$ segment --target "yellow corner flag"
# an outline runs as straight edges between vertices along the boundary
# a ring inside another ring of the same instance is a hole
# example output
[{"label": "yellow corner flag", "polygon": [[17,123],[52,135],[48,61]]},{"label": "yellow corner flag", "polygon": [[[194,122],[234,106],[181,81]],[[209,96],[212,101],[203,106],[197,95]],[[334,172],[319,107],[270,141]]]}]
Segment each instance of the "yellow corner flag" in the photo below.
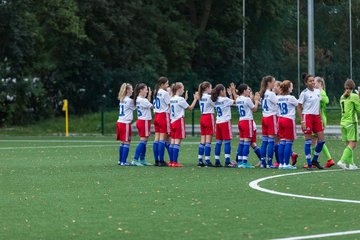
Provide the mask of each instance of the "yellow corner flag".
[{"label": "yellow corner flag", "polygon": [[67,138],[69,133],[68,130],[68,101],[69,100],[65,99],[64,98],[63,103],[62,111],[65,111],[65,126],[66,136]]}]

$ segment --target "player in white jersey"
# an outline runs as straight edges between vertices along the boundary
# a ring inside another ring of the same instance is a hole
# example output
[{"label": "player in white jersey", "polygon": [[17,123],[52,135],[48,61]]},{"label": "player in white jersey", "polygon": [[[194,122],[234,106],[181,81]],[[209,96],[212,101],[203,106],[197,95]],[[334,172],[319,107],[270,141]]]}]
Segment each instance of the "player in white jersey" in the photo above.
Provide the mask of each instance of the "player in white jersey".
[{"label": "player in white jersey", "polygon": [[[140,141],[137,147],[134,155],[134,159],[131,165],[140,166],[147,166],[152,165],[145,160],[147,142],[149,135],[150,137],[151,121],[152,117],[151,112],[151,108],[154,106],[150,103],[151,97],[151,89],[146,86],[148,85],[141,83],[135,86],[134,94],[133,98],[136,106],[137,112],[137,119],[136,126],[138,130],[138,133],[140,137]],[[140,157],[140,162],[138,161]]]},{"label": "player in white jersey", "polygon": [[131,139],[131,125],[133,118],[133,112],[135,109],[134,101],[129,97],[133,94],[133,89],[132,85],[127,83],[123,83],[120,89],[118,94],[119,106],[119,113],[117,123],[117,128],[116,132],[117,140],[121,142],[119,148],[119,160],[118,164],[121,166],[127,166],[131,165],[127,162],[127,156],[128,156]]},{"label": "player in white jersey", "polygon": [[[225,163],[225,167],[234,167],[230,160],[231,146],[230,142],[232,138],[231,117],[231,107],[234,103],[234,100],[230,99],[231,98],[226,97],[226,91],[225,87],[221,84],[217,84],[215,88],[211,91],[211,99],[214,103],[216,110],[217,114],[216,121],[216,140],[215,153],[215,167],[222,167],[220,160],[220,155],[222,142],[224,141]],[[233,88],[232,91],[236,91]]]},{"label": "player in white jersey", "polygon": [[290,95],[293,89],[293,85],[290,80],[286,80],[281,83],[280,88],[280,95],[277,96],[278,100],[279,112],[279,123],[278,121],[279,129],[279,133],[280,143],[278,148],[279,162],[279,169],[295,169],[297,168],[289,164],[292,151],[293,142],[296,138],[296,126],[295,122],[296,114],[296,109],[298,105],[298,100],[294,96]]},{"label": "player in white jersey", "polygon": [[170,133],[170,120],[169,113],[170,95],[166,90],[169,86],[169,80],[165,77],[160,77],[155,87],[154,96],[154,106],[155,116],[154,121],[155,133],[155,137],[153,145],[153,149],[155,162],[155,166],[161,166],[159,167],[167,166],[164,160],[165,142],[168,137]]},{"label": "player in white jersey", "polygon": [[[210,160],[211,150],[211,146],[212,138],[214,134],[215,130],[214,111],[214,102],[212,102],[210,94],[212,90],[212,87],[210,83],[205,81],[200,84],[198,89],[199,99],[200,110],[201,114],[200,123],[200,130],[201,140],[198,149],[198,162],[199,160],[198,166],[202,167],[206,166],[209,167],[213,167],[213,166]],[[203,155],[205,155],[205,164],[203,161]]]},{"label": "player in white jersey", "polygon": [[[308,170],[312,170],[312,165],[314,165],[320,169],[324,168],[318,163],[318,157],[325,143],[322,122],[320,114],[320,103],[321,99],[320,90],[315,88],[315,80],[313,75],[303,75],[304,82],[307,88],[301,92],[299,99],[298,110],[298,115],[302,116],[301,123],[302,130],[305,136],[305,153],[308,166]],[[317,134],[318,138],[318,142],[315,148],[313,159],[311,155],[312,133]]]},{"label": "player in white jersey", "polygon": [[260,97],[259,93],[256,93],[254,98],[255,104],[253,102],[250,97],[251,90],[247,84],[240,84],[238,87],[238,92],[239,96],[233,96],[236,97],[236,105],[239,112],[239,119],[238,126],[240,138],[240,142],[238,148],[237,156],[238,168],[253,168],[253,166],[248,163],[248,158],[251,142],[253,138],[254,130],[253,112],[257,111],[259,103]]},{"label": "player in white jersey", "polygon": [[275,82],[275,78],[272,76],[266,76],[262,78],[261,85],[260,93],[263,117],[262,118],[262,144],[261,148],[262,166],[263,167],[273,168],[272,160],[274,152],[274,144],[275,138],[277,134],[277,120],[278,110],[276,94],[270,90],[274,87]]},{"label": "player in white jersey", "polygon": [[171,134],[171,145],[170,149],[172,150],[172,157],[168,167],[183,167],[183,164],[178,163],[178,159],[180,148],[181,140],[186,137],[185,120],[184,122],[185,109],[191,110],[195,107],[198,97],[197,92],[194,96],[194,100],[190,106],[186,101],[187,97],[187,93],[186,91],[185,98],[181,96],[184,94],[184,87],[181,82],[177,82],[171,85],[172,95],[173,95],[170,100],[170,104]]}]

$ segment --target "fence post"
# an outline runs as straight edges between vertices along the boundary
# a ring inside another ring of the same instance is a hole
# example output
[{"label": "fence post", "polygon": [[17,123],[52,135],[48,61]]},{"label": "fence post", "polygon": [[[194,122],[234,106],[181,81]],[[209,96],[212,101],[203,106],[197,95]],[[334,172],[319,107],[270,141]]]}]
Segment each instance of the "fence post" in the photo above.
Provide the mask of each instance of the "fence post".
[{"label": "fence post", "polygon": [[101,134],[104,135],[104,107],[101,107]]}]

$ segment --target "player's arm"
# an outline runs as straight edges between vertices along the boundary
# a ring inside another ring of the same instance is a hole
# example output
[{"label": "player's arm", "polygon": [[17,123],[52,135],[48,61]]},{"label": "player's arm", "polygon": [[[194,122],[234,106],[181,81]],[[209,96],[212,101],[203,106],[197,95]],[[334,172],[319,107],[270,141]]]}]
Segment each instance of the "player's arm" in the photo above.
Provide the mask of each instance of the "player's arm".
[{"label": "player's arm", "polygon": [[196,104],[196,101],[197,103],[199,96],[197,91],[193,96],[194,98],[193,103],[192,101],[191,105],[188,105],[186,109],[191,110],[193,110]]},{"label": "player's arm", "polygon": [[326,93],[325,90],[321,90],[320,92],[321,98],[321,102],[325,103],[326,104],[330,103],[329,102],[329,98]]},{"label": "player's arm", "polygon": [[353,101],[355,108],[356,112],[359,113],[360,113],[360,100],[359,95],[353,95],[354,97],[353,96]]},{"label": "player's arm", "polygon": [[304,129],[306,128],[305,122],[303,118],[302,117],[303,104],[302,104],[299,102],[297,106],[297,112],[301,120],[301,128]]},{"label": "player's arm", "polygon": [[[260,94],[257,92],[256,91],[254,98],[254,104],[252,110],[254,112],[256,112],[258,108],[260,101]],[[250,102],[252,103],[251,99]]]}]

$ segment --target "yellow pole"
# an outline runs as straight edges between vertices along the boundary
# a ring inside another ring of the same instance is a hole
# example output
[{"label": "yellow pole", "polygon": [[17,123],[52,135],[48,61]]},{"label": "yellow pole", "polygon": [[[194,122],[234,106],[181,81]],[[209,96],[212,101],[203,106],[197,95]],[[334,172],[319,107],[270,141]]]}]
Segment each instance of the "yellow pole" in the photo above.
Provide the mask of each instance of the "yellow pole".
[{"label": "yellow pole", "polygon": [[69,133],[68,130],[68,101],[69,100],[65,99],[64,98],[63,103],[62,111],[65,111],[65,126],[66,136],[67,138]]}]

